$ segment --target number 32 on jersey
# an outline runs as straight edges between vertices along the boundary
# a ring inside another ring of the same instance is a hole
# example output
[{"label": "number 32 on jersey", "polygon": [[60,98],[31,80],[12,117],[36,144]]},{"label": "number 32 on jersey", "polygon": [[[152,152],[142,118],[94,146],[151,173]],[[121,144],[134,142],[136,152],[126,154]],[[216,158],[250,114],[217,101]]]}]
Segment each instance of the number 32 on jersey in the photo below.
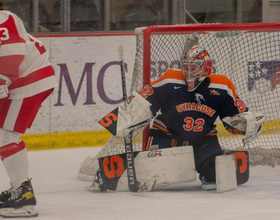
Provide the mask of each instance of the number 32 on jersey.
[{"label": "number 32 on jersey", "polygon": [[204,119],[203,118],[199,118],[195,120],[191,117],[187,117],[184,119],[185,125],[184,123],[183,127],[186,131],[201,132],[203,130],[203,126],[205,123]]}]

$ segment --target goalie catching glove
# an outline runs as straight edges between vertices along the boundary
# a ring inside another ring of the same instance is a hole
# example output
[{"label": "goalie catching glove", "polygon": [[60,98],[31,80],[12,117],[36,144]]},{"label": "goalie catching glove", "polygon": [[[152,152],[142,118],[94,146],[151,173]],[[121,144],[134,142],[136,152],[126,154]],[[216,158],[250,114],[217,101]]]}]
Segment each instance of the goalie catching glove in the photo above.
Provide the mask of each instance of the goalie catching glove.
[{"label": "goalie catching glove", "polygon": [[226,117],[222,119],[222,121],[226,129],[230,132],[234,134],[238,133],[243,134],[246,136],[241,141],[245,144],[249,144],[251,143],[258,138],[262,130],[262,122],[264,121],[264,117],[263,115],[259,113],[247,112],[243,112],[231,117]]}]

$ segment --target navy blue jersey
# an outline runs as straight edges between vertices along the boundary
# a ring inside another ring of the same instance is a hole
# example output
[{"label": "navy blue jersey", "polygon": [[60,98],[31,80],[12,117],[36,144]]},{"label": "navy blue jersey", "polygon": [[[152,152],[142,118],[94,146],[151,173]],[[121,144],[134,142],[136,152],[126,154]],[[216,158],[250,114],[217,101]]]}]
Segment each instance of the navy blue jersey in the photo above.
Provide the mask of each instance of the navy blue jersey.
[{"label": "navy blue jersey", "polygon": [[219,115],[221,119],[227,116],[233,116],[244,111],[249,111],[237,95],[233,84],[225,75],[211,75],[205,78],[196,90],[192,92],[188,92],[186,82],[183,73],[179,70],[169,69],[165,74],[158,79],[145,86],[139,93],[143,97],[152,104],[151,110],[155,116],[160,110],[161,114],[156,118],[154,126],[158,129],[165,132],[167,134],[173,134],[184,140],[190,141],[206,135],[215,135],[215,127],[214,123]]}]

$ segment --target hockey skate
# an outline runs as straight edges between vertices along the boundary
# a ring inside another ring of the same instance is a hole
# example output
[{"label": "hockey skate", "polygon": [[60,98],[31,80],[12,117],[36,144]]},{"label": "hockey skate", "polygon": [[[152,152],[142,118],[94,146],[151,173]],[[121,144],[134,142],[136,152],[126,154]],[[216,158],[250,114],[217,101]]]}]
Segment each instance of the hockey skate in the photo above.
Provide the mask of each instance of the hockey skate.
[{"label": "hockey skate", "polygon": [[[0,216],[5,218],[20,217],[34,217],[38,216],[38,212],[35,209],[36,201],[33,190],[30,180],[26,180],[28,181],[23,182],[19,188],[15,189],[12,187],[13,188],[6,191],[10,191],[10,197],[0,204]],[[4,196],[5,195],[9,195],[9,192],[5,192],[3,195],[3,198],[8,198]]]},{"label": "hockey skate", "polygon": [[7,201],[11,196],[11,194],[14,188],[13,187],[12,185],[8,190],[3,191],[0,195],[0,204]]},{"label": "hockey skate", "polygon": [[201,178],[201,189],[204,190],[214,190],[218,187],[216,187],[216,183],[215,181],[211,181],[207,180],[203,175]]}]

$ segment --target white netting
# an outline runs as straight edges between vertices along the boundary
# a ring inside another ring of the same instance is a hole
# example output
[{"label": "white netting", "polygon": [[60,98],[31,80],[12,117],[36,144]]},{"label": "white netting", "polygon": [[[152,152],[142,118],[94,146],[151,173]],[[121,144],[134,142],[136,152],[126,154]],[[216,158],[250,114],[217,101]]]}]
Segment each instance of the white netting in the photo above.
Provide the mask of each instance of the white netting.
[{"label": "white netting", "polygon": [[[249,150],[250,164],[270,164],[268,165],[280,164],[280,110],[279,112],[280,103],[280,25],[276,24],[258,24],[242,25],[236,24],[222,25],[188,25],[166,26],[154,26],[146,28],[140,28],[136,29],[137,46],[131,91],[139,91],[145,83],[152,81],[159,77],[169,68],[179,68],[180,62],[179,62],[186,40],[190,34],[196,33],[199,37],[199,45],[207,49],[211,57],[214,61],[216,73],[228,76],[235,85],[238,95],[252,111],[260,112],[264,114],[266,119],[263,125],[263,131],[261,135],[254,143],[247,146],[243,146],[240,136],[234,136],[225,131],[222,125],[217,120],[217,126],[220,143],[223,149],[230,150]],[[124,152],[124,144],[123,139],[118,139],[111,137],[98,155],[98,157],[108,155],[116,154]],[[134,151],[142,150],[142,138],[146,135],[140,135],[134,139]]]},{"label": "white netting", "polygon": [[[239,96],[252,111],[261,112],[265,115],[266,120],[263,124],[263,132],[259,139],[249,146],[243,146],[240,136],[234,136],[225,131],[220,123],[217,123],[221,145],[224,149],[235,150],[241,150],[245,149],[250,151],[250,163],[257,164],[267,163],[272,165],[280,162],[280,127],[279,123],[280,115],[279,109],[280,105],[280,65],[280,27],[271,26],[264,24],[252,24],[247,27],[242,26],[241,30],[231,28],[234,25],[204,25],[166,26],[161,30],[157,27],[140,28],[136,29],[137,45],[137,49],[131,91],[139,91],[143,86],[143,77],[148,77],[144,70],[150,70],[150,79],[145,79],[151,81],[159,77],[169,68],[179,68],[180,62],[179,62],[187,37],[194,32],[198,33],[199,37],[199,45],[206,48],[215,63],[215,72],[219,74],[227,75],[235,85]],[[142,145],[141,137],[136,141],[135,150],[141,150]],[[119,144],[117,147],[118,152],[125,150]],[[150,53],[150,57],[144,56]],[[144,42],[148,39],[151,42]],[[219,31],[212,30],[217,28]]]}]

